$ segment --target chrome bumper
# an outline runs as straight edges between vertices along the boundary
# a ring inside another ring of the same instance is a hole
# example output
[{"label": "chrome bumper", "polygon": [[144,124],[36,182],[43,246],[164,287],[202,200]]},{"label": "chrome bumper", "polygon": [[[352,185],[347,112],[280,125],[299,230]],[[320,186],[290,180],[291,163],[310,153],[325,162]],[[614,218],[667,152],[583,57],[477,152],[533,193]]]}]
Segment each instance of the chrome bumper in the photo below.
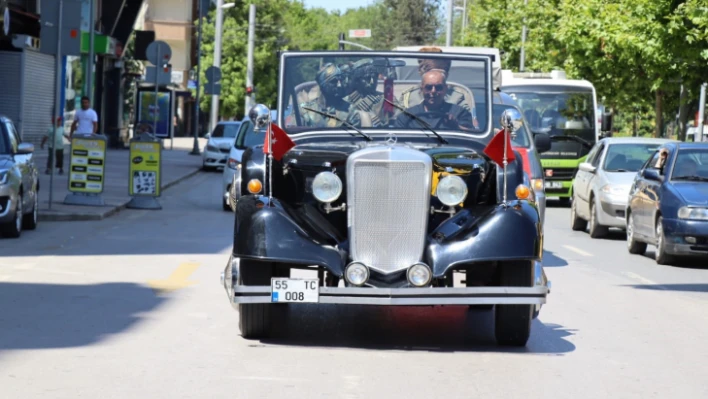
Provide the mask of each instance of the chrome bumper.
[{"label": "chrome bumper", "polygon": [[[490,304],[516,304],[541,305],[546,303],[546,298],[550,290],[549,286],[538,286],[534,287],[482,287],[450,288],[446,287],[434,288],[397,288],[393,289],[383,288],[327,287],[319,287],[319,303],[324,304],[392,305],[424,306],[429,305],[467,305]],[[271,286],[234,286],[233,291],[233,303],[237,304],[246,303],[271,303]]]}]

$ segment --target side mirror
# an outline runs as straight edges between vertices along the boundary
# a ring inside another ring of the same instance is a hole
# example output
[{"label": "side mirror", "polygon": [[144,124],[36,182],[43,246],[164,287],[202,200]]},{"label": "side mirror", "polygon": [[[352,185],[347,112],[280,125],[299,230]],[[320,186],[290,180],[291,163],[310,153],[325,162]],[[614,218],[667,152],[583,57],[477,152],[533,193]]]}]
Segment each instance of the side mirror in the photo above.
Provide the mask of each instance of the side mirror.
[{"label": "side mirror", "polygon": [[585,172],[592,173],[594,174],[596,171],[596,167],[591,164],[587,162],[582,162],[584,163],[579,164],[579,170],[581,170]]},{"label": "side mirror", "polygon": [[648,180],[656,181],[660,181],[660,175],[658,170],[654,169],[646,169],[642,171],[642,177]]},{"label": "side mirror", "polygon": [[211,133],[206,133],[208,134],[205,134],[204,138],[209,139],[211,137]]},{"label": "side mirror", "polygon": [[613,124],[612,119],[612,114],[603,112],[602,114],[601,121],[601,131],[606,132],[610,132],[607,136],[607,137],[611,137],[612,125]]},{"label": "side mirror", "polygon": [[34,151],[34,145],[30,143],[22,143],[18,145],[18,149],[17,154],[21,155],[32,154]]},{"label": "side mirror", "polygon": [[549,151],[551,148],[551,143],[550,136],[545,133],[534,133],[534,141],[536,149],[538,153],[543,153]]},{"label": "side mirror", "polygon": [[255,126],[257,130],[263,129],[267,126],[270,121],[270,110],[265,105],[261,104],[257,104],[249,111],[248,115],[250,120]]}]

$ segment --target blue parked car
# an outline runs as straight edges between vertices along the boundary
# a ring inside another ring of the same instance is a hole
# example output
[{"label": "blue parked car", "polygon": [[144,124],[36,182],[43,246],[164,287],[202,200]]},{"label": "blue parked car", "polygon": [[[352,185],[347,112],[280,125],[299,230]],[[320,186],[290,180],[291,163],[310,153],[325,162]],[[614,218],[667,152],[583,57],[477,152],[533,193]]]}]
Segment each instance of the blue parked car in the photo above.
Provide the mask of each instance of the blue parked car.
[{"label": "blue parked car", "polygon": [[696,256],[708,259],[708,143],[671,142],[661,146],[643,166],[637,174],[630,190],[627,211],[627,246],[630,253],[637,254],[644,253],[648,244],[656,246],[656,262],[663,265],[672,264],[676,256]]}]

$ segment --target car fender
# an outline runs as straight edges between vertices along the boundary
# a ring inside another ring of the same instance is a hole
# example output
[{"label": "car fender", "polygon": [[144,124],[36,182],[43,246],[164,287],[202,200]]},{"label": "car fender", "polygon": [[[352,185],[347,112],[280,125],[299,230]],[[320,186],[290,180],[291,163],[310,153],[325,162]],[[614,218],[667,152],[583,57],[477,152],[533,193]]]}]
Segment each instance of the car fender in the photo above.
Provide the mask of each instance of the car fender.
[{"label": "car fender", "polygon": [[531,260],[538,261],[542,260],[543,242],[542,227],[537,207],[528,201],[511,201],[508,206],[496,205],[487,212],[476,216],[468,210],[463,210],[443,223],[431,233],[425,253],[435,277],[444,276],[449,270],[462,265],[480,262],[514,260]]},{"label": "car fender", "polygon": [[346,252],[340,248],[341,243],[335,229],[311,206],[306,204],[298,208],[291,207],[275,199],[270,199],[266,196],[244,195],[236,202],[233,250],[233,256],[243,259],[257,259],[267,262],[287,263],[307,266],[314,265],[322,266],[337,276],[341,276],[346,262]]}]

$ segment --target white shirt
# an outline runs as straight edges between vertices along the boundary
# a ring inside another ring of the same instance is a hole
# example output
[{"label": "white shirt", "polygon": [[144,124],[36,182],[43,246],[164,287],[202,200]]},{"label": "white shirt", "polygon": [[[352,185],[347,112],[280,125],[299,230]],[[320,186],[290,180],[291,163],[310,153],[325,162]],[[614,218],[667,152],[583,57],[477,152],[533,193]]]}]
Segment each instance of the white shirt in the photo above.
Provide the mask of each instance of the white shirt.
[{"label": "white shirt", "polygon": [[94,132],[93,123],[98,121],[96,112],[92,109],[82,110],[84,109],[78,109],[75,113],[75,118],[78,122],[77,127],[74,133],[85,134],[91,134]]}]

